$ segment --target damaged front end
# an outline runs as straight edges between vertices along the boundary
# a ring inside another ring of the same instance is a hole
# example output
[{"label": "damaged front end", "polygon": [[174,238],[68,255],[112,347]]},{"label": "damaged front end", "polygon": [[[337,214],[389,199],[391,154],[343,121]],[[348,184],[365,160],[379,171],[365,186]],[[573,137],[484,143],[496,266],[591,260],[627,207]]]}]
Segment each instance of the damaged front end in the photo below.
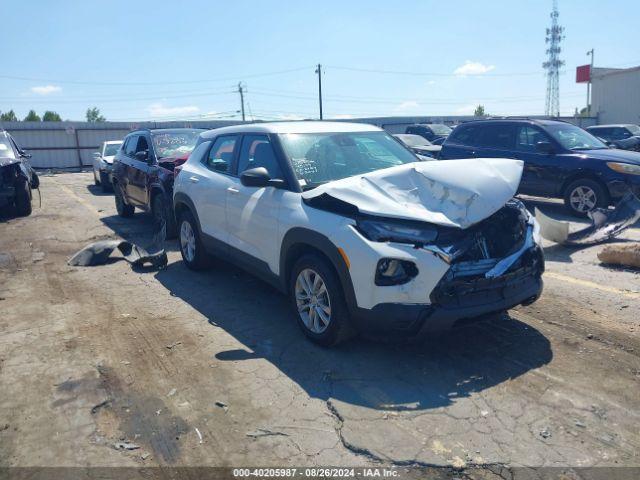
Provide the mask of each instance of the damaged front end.
[{"label": "damaged front end", "polygon": [[448,264],[449,268],[428,296],[430,303],[411,321],[402,323],[409,333],[425,332],[448,329],[459,320],[479,317],[483,315],[504,311],[521,304],[526,305],[533,303],[542,293],[542,274],[544,270],[544,255],[539,243],[538,225],[520,201],[512,199],[502,208],[484,220],[466,229],[415,222],[405,222],[380,223],[367,217],[356,218],[356,229],[370,240],[406,243],[412,244],[414,248],[429,252]]},{"label": "damaged front end", "polygon": [[456,232],[456,238],[448,242],[445,234],[435,246],[447,256],[451,267],[430,295],[431,307],[425,318],[425,328],[429,330],[448,326],[457,320],[505,310],[521,304],[528,305],[536,301],[542,291],[542,274],[544,270],[544,254],[538,242],[538,226],[521,202],[514,199],[493,215],[470,229]]}]

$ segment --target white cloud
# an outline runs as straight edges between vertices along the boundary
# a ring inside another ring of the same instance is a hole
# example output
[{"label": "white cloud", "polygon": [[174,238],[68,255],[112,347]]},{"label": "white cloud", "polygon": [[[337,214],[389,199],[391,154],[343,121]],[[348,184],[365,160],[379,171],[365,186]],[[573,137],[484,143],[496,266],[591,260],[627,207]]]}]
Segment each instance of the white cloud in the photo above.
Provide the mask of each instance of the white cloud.
[{"label": "white cloud", "polygon": [[413,110],[419,108],[420,105],[416,101],[410,100],[408,101],[404,101],[399,104],[395,106],[394,111],[399,112],[405,112],[409,110]]},{"label": "white cloud", "polygon": [[187,106],[171,107],[166,106],[162,103],[153,103],[147,107],[148,114],[152,117],[163,117],[176,116],[195,115],[200,111],[199,107],[191,105]]},{"label": "white cloud", "polygon": [[454,70],[454,74],[462,76],[467,75],[481,75],[489,72],[490,71],[494,70],[495,66],[493,65],[486,65],[479,62],[475,62],[468,60],[462,65]]},{"label": "white cloud", "polygon": [[298,114],[278,114],[273,116],[274,119],[286,121],[295,120],[303,120],[308,117],[305,117]]},{"label": "white cloud", "polygon": [[59,92],[63,89],[61,87],[52,85],[48,85],[44,86],[39,86],[31,87],[31,92],[32,92],[39,95],[48,95],[54,93]]},{"label": "white cloud", "polygon": [[473,115],[478,104],[479,103],[473,103],[475,104],[470,104],[460,107],[455,110],[456,115]]},{"label": "white cloud", "polygon": [[427,85],[435,85],[437,82],[434,80],[429,80],[427,83]]}]

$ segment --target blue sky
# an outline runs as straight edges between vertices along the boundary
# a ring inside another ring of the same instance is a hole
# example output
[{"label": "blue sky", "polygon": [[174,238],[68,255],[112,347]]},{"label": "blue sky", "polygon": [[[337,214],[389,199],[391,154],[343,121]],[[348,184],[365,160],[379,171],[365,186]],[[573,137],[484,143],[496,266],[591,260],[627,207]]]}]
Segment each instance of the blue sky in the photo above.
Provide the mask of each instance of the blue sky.
[{"label": "blue sky", "polygon": [[[64,119],[81,120],[88,106],[97,106],[109,120],[229,118],[239,109],[238,81],[246,85],[247,114],[257,118],[317,117],[317,81],[313,65],[323,63],[324,118],[377,115],[439,115],[471,113],[481,103],[489,114],[543,114],[546,82],[541,66],[545,58],[544,32],[550,21],[551,0],[492,0],[480,1],[386,0],[246,1],[46,1],[2,0],[4,49],[0,71],[0,112],[13,108],[21,119],[31,107],[41,114],[46,109],[58,111]],[[560,22],[565,28],[562,57],[567,62],[560,79],[560,113],[569,114],[586,103],[586,85],[574,84],[575,66],[589,62],[586,51],[594,47],[596,66],[621,67],[640,65],[640,11],[632,0],[559,0]]]}]

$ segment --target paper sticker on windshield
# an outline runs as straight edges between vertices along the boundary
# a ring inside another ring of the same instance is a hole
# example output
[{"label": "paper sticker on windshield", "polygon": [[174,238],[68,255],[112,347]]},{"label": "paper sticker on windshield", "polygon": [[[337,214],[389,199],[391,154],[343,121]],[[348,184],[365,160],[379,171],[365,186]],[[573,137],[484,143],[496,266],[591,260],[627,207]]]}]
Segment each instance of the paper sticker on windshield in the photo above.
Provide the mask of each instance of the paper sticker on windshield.
[{"label": "paper sticker on windshield", "polygon": [[307,184],[306,180],[304,179],[299,179],[299,184],[301,188],[305,187]]}]

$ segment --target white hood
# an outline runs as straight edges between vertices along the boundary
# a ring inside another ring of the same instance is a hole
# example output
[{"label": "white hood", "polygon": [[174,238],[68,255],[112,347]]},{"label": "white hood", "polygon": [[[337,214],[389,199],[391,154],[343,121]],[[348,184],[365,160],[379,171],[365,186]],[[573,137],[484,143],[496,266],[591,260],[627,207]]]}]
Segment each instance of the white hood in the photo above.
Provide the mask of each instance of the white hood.
[{"label": "white hood", "polygon": [[303,198],[311,199],[324,194],[357,207],[360,213],[393,218],[423,221],[446,226],[466,228],[490,216],[504,206],[507,201],[515,195],[520,182],[523,166],[523,161],[499,158],[469,159],[411,163],[333,181],[302,193]]}]

